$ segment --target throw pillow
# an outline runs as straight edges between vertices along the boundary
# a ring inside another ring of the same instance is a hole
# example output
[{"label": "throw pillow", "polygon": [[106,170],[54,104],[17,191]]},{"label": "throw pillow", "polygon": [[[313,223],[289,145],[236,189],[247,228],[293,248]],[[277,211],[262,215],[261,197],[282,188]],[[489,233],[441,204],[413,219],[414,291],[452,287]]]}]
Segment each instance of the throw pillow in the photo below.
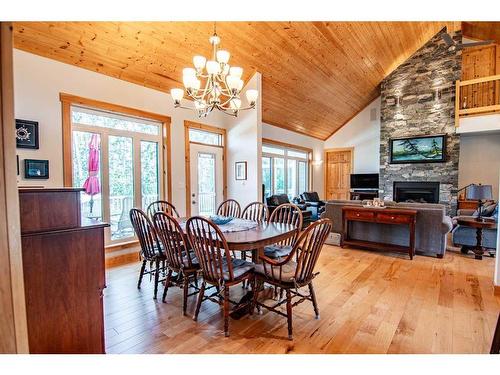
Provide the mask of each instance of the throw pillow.
[{"label": "throw pillow", "polygon": [[491,204],[483,208],[482,212],[482,216],[489,217],[492,215],[495,210],[497,206],[497,204]]},{"label": "throw pillow", "polygon": [[495,222],[498,222],[498,204],[497,204],[494,211],[493,210],[493,214],[490,216],[495,219]]}]

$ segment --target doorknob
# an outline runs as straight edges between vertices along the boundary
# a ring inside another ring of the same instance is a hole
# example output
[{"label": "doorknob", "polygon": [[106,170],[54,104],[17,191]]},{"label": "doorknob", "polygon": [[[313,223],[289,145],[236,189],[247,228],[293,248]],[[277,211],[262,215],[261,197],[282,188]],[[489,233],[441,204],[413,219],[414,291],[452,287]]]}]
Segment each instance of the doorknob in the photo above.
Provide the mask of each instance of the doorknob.
[{"label": "doorknob", "polygon": [[192,204],[196,204],[196,200],[195,202],[193,199]]},{"label": "doorknob", "polygon": [[192,193],[192,197],[195,197],[195,193]]}]

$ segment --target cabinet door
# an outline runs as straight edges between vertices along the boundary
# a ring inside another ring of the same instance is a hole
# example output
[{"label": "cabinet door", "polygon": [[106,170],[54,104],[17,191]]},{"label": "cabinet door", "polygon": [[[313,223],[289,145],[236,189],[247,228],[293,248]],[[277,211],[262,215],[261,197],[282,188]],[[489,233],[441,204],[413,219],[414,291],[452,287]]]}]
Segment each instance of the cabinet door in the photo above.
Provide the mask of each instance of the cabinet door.
[{"label": "cabinet door", "polygon": [[23,259],[29,341],[30,353],[104,353],[104,330],[102,292],[105,285],[104,254],[104,228],[82,229],[22,237]]}]

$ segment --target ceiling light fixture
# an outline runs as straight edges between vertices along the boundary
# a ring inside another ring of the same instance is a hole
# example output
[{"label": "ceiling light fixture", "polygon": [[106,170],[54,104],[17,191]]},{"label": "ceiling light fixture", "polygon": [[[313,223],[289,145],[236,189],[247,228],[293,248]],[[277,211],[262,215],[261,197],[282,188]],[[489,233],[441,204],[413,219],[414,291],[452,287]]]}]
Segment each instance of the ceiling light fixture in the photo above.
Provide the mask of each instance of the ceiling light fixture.
[{"label": "ceiling light fixture", "polygon": [[[230,56],[228,51],[219,49],[220,42],[220,38],[216,33],[215,23],[214,25],[214,33],[209,39],[213,51],[211,60],[207,60],[204,56],[194,56],[193,61],[194,68],[183,68],[183,83],[187,94],[194,102],[194,107],[185,107],[181,105],[181,101],[184,96],[184,89],[173,88],[170,92],[173,99],[175,108],[179,108],[192,109],[196,111],[199,117],[205,117],[215,109],[219,110],[231,116],[238,116],[239,111],[251,109],[255,108],[259,92],[254,89],[249,89],[245,92],[248,103],[247,107],[241,107],[242,102],[239,95],[244,85],[242,78],[243,70],[241,67],[231,67],[228,63]],[[202,79],[206,82],[202,86]]]}]

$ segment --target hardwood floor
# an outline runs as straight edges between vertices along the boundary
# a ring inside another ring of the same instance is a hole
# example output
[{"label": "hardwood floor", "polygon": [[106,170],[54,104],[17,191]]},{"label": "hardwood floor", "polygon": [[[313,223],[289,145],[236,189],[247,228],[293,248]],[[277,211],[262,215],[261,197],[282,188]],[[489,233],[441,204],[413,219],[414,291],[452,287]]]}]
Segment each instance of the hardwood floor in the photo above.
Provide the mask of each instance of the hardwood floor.
[{"label": "hardwood floor", "polygon": [[[270,312],[230,321],[230,338],[224,338],[222,312],[218,305],[207,301],[202,304],[198,322],[181,315],[182,296],[180,288],[169,288],[166,304],[152,299],[152,283],[145,277],[141,291],[136,289],[139,263],[110,269],[107,274],[107,288],[105,292],[106,353],[488,353],[500,307],[500,297],[495,297],[492,281],[495,260],[486,256],[481,262],[449,250],[443,259],[417,256],[411,261],[401,255],[325,246],[318,264],[319,275],[314,282],[321,315],[321,320],[315,320],[312,306],[306,302],[294,308],[294,342],[287,339],[286,319]],[[243,293],[243,288],[232,288],[232,299]],[[189,297],[188,314],[194,310],[195,297]]]}]

